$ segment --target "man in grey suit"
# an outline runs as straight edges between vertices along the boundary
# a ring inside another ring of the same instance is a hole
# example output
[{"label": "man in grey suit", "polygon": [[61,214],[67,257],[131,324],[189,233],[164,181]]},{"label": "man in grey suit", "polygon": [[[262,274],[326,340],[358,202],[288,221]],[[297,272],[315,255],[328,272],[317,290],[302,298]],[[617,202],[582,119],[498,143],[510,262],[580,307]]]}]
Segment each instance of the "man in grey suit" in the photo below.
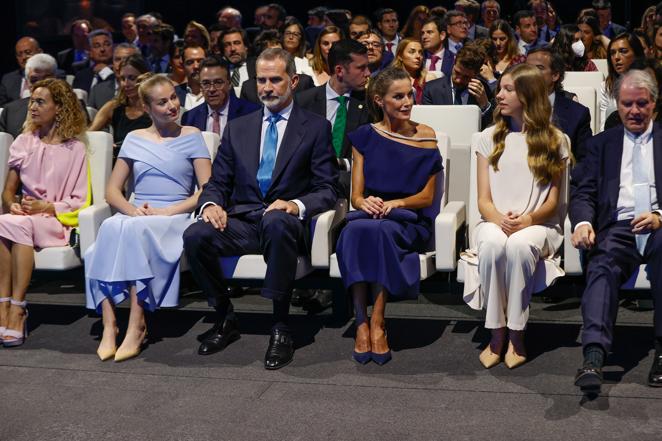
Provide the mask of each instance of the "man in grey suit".
[{"label": "man in grey suit", "polygon": [[12,101],[19,99],[25,91],[29,91],[24,73],[26,63],[31,56],[42,52],[38,41],[31,37],[22,37],[16,42],[15,49],[15,57],[19,68],[3,75],[0,85],[0,106]]},{"label": "man in grey suit", "polygon": [[489,32],[487,28],[476,23],[480,19],[481,8],[480,4],[475,0],[457,0],[455,3],[455,9],[464,12],[469,22],[469,26],[467,40],[474,40],[484,38],[489,38]]},{"label": "man in grey suit", "polygon": [[[15,138],[21,133],[23,124],[27,115],[29,101],[30,97],[26,97],[13,101],[6,105],[0,117],[0,132],[5,132],[9,133]],[[29,85],[46,78],[54,77],[57,67],[55,59],[50,55],[41,53],[33,56],[26,63],[26,75]]]}]

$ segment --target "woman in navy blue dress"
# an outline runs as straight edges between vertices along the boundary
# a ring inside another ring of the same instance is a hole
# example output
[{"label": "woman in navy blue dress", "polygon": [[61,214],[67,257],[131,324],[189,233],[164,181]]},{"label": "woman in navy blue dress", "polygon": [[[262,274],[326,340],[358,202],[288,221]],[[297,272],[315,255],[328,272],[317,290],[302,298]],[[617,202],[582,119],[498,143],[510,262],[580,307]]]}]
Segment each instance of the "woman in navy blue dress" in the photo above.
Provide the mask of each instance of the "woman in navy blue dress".
[{"label": "woman in navy blue dress", "polygon": [[[356,339],[352,359],[363,364],[371,360],[381,365],[391,359],[391,354],[386,337],[384,315],[387,296],[398,298],[415,298],[418,294],[420,267],[418,253],[426,250],[432,237],[434,211],[438,212],[440,194],[435,194],[437,174],[443,169],[434,131],[430,127],[411,121],[410,116],[414,98],[410,80],[406,71],[391,66],[372,79],[366,100],[376,123],[362,126],[348,135],[353,145],[352,190],[351,201],[356,210],[347,214],[348,224],[342,231],[337,247],[338,262],[344,285],[352,295],[356,317]],[[373,312],[371,318],[367,317],[368,292],[373,292]]]}]

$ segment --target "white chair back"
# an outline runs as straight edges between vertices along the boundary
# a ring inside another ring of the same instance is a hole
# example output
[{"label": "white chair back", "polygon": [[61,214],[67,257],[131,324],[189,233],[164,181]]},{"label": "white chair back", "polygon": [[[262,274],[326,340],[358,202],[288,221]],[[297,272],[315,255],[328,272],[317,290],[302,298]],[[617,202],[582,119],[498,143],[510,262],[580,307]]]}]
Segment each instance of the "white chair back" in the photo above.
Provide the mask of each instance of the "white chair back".
[{"label": "white chair back", "polygon": [[72,90],[80,101],[81,99],[87,106],[88,94],[85,90],[84,90],[76,88]]},{"label": "white chair back", "polygon": [[[14,140],[13,136],[8,133],[0,132],[0,186],[4,191],[4,186],[6,182],[8,170],[9,149]],[[0,203],[0,213],[2,213],[2,208]]]},{"label": "white chair back", "polygon": [[603,73],[598,71],[596,72],[566,72],[564,77],[563,84],[564,89],[567,89],[569,87],[592,87],[599,90],[604,79]]},{"label": "white chair back", "polygon": [[594,87],[580,86],[570,86],[565,88],[565,90],[576,94],[579,103],[589,108],[591,120],[591,127],[593,134],[597,134],[599,130],[600,126],[597,96],[597,92]]},{"label": "white chair back", "polygon": [[608,75],[608,63],[607,59],[592,59],[593,62],[601,73],[602,73],[605,79]]},{"label": "white chair back", "polygon": [[202,134],[206,145],[209,151],[212,163],[216,156],[220,142],[220,138],[219,135],[213,132],[203,131]]},{"label": "white chair back", "polygon": [[108,133],[100,131],[88,131],[87,134],[89,146],[89,159],[90,163],[93,199],[93,203],[104,201],[106,186],[112,170],[112,162],[113,140],[112,136]]},{"label": "white chair back", "polygon": [[90,122],[93,122],[95,117],[98,112],[99,111],[95,108],[90,106],[87,106],[86,109]]},{"label": "white chair back", "polygon": [[73,85],[73,82],[75,77],[76,76],[68,74],[70,75],[66,75],[66,81],[69,85]]},{"label": "white chair back", "polygon": [[470,145],[472,134],[476,132],[480,131],[480,111],[478,107],[474,105],[465,105],[461,106],[453,105],[416,105],[412,107],[411,119],[417,122],[426,124],[433,128],[436,132],[443,132],[451,139],[452,146],[459,145]]}]

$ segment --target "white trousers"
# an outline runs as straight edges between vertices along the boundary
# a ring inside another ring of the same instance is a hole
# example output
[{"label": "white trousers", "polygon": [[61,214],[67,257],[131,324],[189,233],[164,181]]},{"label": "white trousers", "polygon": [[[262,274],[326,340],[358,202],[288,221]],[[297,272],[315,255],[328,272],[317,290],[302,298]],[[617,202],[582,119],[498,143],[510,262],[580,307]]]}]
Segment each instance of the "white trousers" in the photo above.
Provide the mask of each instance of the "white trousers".
[{"label": "white trousers", "polygon": [[531,226],[508,236],[494,223],[485,222],[476,229],[476,244],[478,255],[478,271],[482,293],[486,303],[486,311],[485,328],[492,329],[507,327],[513,330],[523,330],[526,326],[529,314],[529,302],[532,296],[534,271],[546,244],[548,227],[539,225]]}]

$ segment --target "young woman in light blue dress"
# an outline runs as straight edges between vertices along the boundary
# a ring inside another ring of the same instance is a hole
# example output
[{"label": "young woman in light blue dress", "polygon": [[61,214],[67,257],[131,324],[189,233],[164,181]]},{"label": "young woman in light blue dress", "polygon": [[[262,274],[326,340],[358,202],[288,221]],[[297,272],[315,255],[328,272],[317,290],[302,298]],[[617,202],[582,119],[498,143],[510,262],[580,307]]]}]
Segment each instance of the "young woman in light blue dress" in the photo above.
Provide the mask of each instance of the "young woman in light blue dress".
[{"label": "young woman in light blue dress", "polygon": [[[200,188],[207,182],[211,174],[211,164],[208,150],[198,129],[191,127],[183,127],[178,124],[180,104],[172,84],[165,76],[155,75],[141,82],[139,92],[143,104],[154,124],[148,128],[133,131],[125,139],[107,187],[106,200],[118,212],[102,224],[95,243],[85,254],[85,268],[87,307],[102,313],[104,330],[97,353],[102,361],[114,357],[115,361],[122,361],[138,355],[147,332],[144,316],[144,309],[152,311],[159,307],[172,307],[178,304],[180,261],[183,248],[182,234],[192,221],[190,214],[195,208],[199,192],[195,191],[196,184]],[[116,340],[119,331],[116,324],[115,305],[129,298],[131,305],[127,331],[123,343],[117,349]],[[131,203],[124,197],[123,190],[129,178],[135,199]]]}]

